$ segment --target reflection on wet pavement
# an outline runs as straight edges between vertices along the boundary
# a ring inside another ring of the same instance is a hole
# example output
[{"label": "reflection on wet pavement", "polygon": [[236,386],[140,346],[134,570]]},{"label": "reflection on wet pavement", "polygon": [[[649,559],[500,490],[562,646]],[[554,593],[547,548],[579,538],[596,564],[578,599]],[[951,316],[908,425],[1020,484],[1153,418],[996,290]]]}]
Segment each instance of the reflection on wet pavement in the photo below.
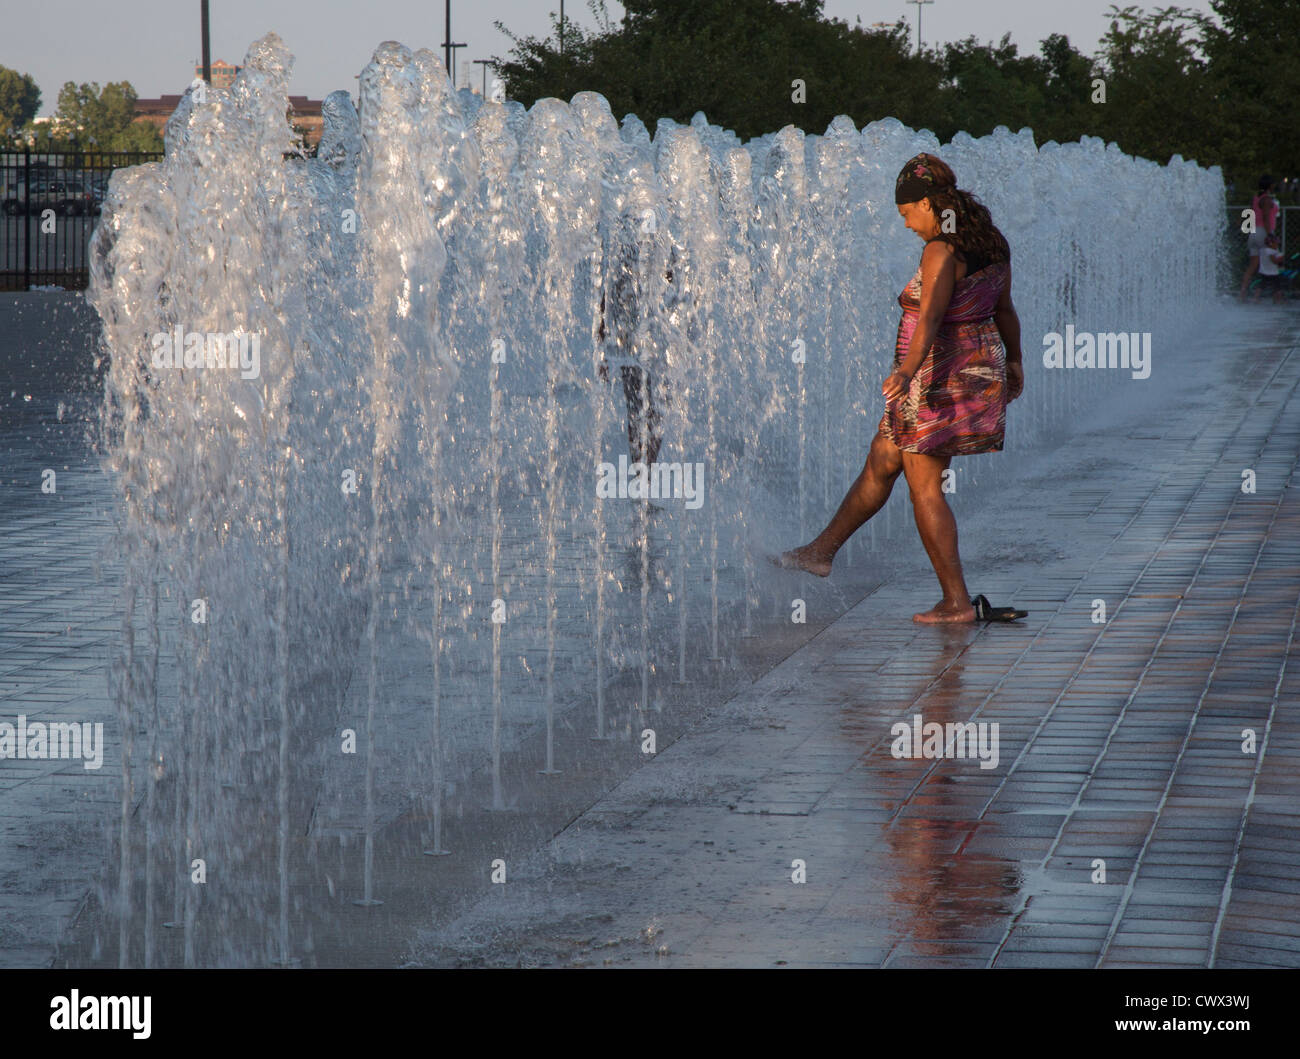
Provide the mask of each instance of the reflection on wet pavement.
[{"label": "reflection on wet pavement", "polygon": [[[1300,962],[1300,675],[1290,661],[1300,597],[1300,494],[1290,486],[1300,448],[1300,355],[1289,320],[1254,329],[1217,371],[1188,351],[1186,367],[1215,398],[1203,415],[1139,415],[1106,451],[1108,471],[1060,488],[1060,469],[1008,493],[1003,511],[962,521],[966,555],[1006,528],[1056,544],[1055,557],[967,570],[972,589],[1030,610],[1022,624],[939,629],[911,625],[925,569],[902,568],[867,599],[582,815],[455,924],[424,935],[416,953],[426,963],[718,966],[858,965],[896,967],[1299,966]],[[894,725],[997,724],[999,766],[983,769],[975,756],[895,756]],[[1257,470],[1256,493],[1241,490],[1241,468]]]}]

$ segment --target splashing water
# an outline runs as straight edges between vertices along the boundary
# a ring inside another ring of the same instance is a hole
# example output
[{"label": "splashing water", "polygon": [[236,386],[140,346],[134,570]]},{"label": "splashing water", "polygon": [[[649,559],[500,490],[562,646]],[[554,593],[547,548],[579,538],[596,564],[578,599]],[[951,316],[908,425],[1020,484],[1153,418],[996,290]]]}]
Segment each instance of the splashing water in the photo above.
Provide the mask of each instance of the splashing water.
[{"label": "splashing water", "polygon": [[[1153,332],[1158,356],[1194,323],[1214,286],[1222,176],[1177,158],[1163,167],[1093,140],[1036,148],[1029,130],[940,143],[889,118],[860,129],[841,116],[820,136],[789,127],[745,144],[699,115],[687,126],[660,119],[653,137],[633,114],[618,124],[600,95],[504,104],[453,90],[436,55],[385,42],[361,76],[359,113],[344,91],[328,96],[318,157],[293,157],[286,108],[291,56],[274,33],[253,45],[233,88],[186,96],[168,125],[164,160],[115,173],[93,245],[91,291],[110,357],[102,419],[106,464],[117,485],[125,619],[114,688],[124,732],[145,732],[138,763],[127,752],[117,879],[100,897],[118,918],[119,964],[293,962],[290,845],[303,834],[365,840],[362,903],[375,903],[371,867],[375,831],[416,798],[435,806],[429,852],[441,852],[442,801],[470,771],[491,765],[493,809],[510,808],[509,751],[534,726],[546,725],[548,773],[555,723],[565,715],[600,738],[638,734],[661,670],[690,681],[764,621],[761,555],[808,539],[858,472],[878,415],[898,319],[895,299],[920,255],[893,206],[892,181],[901,162],[922,149],[941,155],[986,203],[1011,244],[1027,362],[1047,332]],[[1014,404],[1007,451],[1047,442],[1127,378],[1127,371],[1061,371]],[[679,487],[677,496],[638,497],[628,454],[658,446],[656,480]],[[968,488],[987,488],[1014,470],[1009,455],[971,459]],[[856,538],[850,560],[898,529],[892,509]],[[219,867],[206,887],[192,885],[197,863]],[[143,814],[131,815],[135,779],[147,784]],[[1159,226],[1140,222],[1150,201],[1162,203]],[[144,880],[144,910],[127,899],[137,878]],[[628,400],[654,412],[629,421]],[[231,937],[264,937],[251,952]]]}]

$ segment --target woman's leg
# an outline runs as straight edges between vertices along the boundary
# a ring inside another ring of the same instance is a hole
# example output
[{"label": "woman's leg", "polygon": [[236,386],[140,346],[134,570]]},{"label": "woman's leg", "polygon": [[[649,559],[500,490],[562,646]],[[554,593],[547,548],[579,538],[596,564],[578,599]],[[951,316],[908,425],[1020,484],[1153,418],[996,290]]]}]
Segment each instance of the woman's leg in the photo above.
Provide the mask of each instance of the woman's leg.
[{"label": "woman's leg", "polygon": [[883,507],[903,466],[902,451],[879,431],[872,442],[863,470],[848,491],[828,526],[811,543],[784,553],[776,561],[783,567],[801,569],[824,577],[829,575],[835,554],[851,535]]},{"label": "woman's leg", "polygon": [[1258,269],[1259,259],[1257,253],[1251,255],[1248,260],[1247,267],[1241,283],[1239,297],[1243,300],[1246,298],[1250,282]]},{"label": "woman's leg", "polygon": [[929,611],[914,615],[914,621],[926,624],[975,621],[975,612],[964,581],[959,554],[956,522],[942,491],[942,477],[950,462],[950,457],[906,452],[902,454],[903,469],[908,483],[917,527],[922,541],[941,585],[944,599]]}]

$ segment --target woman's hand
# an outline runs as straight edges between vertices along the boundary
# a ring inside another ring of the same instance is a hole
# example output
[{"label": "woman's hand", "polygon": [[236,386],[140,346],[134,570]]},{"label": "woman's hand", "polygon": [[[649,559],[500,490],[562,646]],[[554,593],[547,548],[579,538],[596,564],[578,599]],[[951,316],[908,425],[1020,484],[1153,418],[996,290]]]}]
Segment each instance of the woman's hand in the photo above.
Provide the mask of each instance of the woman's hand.
[{"label": "woman's hand", "polygon": [[910,387],[911,377],[902,371],[895,371],[887,377],[882,385],[882,392],[886,399],[891,401],[907,393]]},{"label": "woman's hand", "polygon": [[1017,399],[1023,393],[1024,381],[1023,367],[1020,362],[1006,364],[1006,373],[1009,390],[1007,399],[1008,403]]}]

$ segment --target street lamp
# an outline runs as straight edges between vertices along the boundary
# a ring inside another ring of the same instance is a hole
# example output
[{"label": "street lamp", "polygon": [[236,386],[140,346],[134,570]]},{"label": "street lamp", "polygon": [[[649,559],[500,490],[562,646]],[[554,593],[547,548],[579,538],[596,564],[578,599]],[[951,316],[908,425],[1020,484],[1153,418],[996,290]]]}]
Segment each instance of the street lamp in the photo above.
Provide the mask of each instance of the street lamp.
[{"label": "street lamp", "polygon": [[486,99],[486,70],[489,65],[493,65],[492,60],[486,59],[479,60],[473,60],[473,64],[480,64],[483,68],[483,90],[482,94],[484,99]]},{"label": "street lamp", "polygon": [[452,51],[452,66],[448,72],[453,88],[455,88],[455,67],[456,59],[455,50],[468,46],[464,43],[452,43],[449,46]]},{"label": "street lamp", "polygon": [[210,38],[209,15],[209,0],[200,0],[201,40],[201,47],[203,79],[206,83],[211,84]]},{"label": "street lamp", "polygon": [[916,5],[918,9],[917,34],[917,49],[919,54],[921,50],[922,39],[921,30],[921,23],[922,5],[933,3],[935,0],[905,0],[905,2]]},{"label": "street lamp", "polygon": [[451,0],[446,0],[445,7],[445,39],[442,43],[445,54],[445,68],[454,88],[455,84],[454,71],[454,49],[467,46],[463,43],[453,43],[451,32]]}]

